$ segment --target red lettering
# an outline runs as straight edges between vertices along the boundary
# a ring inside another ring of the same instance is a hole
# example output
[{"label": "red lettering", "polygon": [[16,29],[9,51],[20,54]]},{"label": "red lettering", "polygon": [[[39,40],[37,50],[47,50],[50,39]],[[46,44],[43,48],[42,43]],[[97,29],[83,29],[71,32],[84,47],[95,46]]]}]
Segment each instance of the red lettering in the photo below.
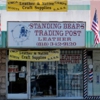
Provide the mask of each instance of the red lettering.
[{"label": "red lettering", "polygon": [[68,29],[71,29],[71,24],[68,24]]},{"label": "red lettering", "polygon": [[62,37],[62,41],[66,41],[66,37]]},{"label": "red lettering", "polygon": [[48,38],[48,41],[52,41],[52,39],[50,38]]},{"label": "red lettering", "polygon": [[65,31],[65,36],[69,36],[67,35],[72,36],[80,36],[81,32],[82,31],[67,31],[69,30]]},{"label": "red lettering", "polygon": [[68,36],[67,41],[71,41],[71,38],[69,37]]},{"label": "red lettering", "polygon": [[81,26],[81,29],[85,29],[83,28],[85,27],[83,23]]},{"label": "red lettering", "polygon": [[61,41],[61,37],[57,37],[57,41]]},{"label": "red lettering", "polygon": [[52,37],[53,41],[55,41],[56,37]]},{"label": "red lettering", "polygon": [[43,37],[43,41],[47,41],[47,37]]},{"label": "red lettering", "polygon": [[52,42],[50,42],[50,46],[53,46],[55,44]]},{"label": "red lettering", "polygon": [[75,25],[73,23],[72,28],[73,29],[75,29]]},{"label": "red lettering", "polygon": [[77,30],[79,27],[80,29],[80,24],[79,23],[77,24],[76,25]]}]

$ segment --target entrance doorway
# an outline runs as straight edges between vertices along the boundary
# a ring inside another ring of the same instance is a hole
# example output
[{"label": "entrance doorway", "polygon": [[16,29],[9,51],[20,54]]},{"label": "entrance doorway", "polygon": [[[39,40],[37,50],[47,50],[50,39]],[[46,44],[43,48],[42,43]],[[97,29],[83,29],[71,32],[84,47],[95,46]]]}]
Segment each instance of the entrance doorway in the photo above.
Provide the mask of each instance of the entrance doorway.
[{"label": "entrance doorway", "polygon": [[27,68],[28,70],[27,66],[27,62],[25,61],[8,61],[8,76],[7,74],[8,78],[7,77],[8,81],[8,85],[7,88],[8,92],[7,97],[9,99],[28,99],[28,92],[27,94],[28,91],[27,84],[28,86],[27,82],[28,84],[27,79],[27,73],[28,75],[27,71],[28,73]]},{"label": "entrance doorway", "polygon": [[30,66],[31,74],[31,97],[36,97],[51,96],[56,96],[56,62],[31,62],[31,68]]}]

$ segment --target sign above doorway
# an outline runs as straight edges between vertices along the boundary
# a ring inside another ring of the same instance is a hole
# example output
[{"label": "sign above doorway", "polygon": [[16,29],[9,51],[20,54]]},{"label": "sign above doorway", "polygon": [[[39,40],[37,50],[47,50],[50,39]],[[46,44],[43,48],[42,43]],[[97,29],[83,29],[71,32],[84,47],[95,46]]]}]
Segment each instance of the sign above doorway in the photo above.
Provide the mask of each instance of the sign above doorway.
[{"label": "sign above doorway", "polygon": [[9,51],[9,60],[25,61],[32,61],[36,62],[43,61],[59,61],[60,59],[60,50],[42,50],[38,51],[40,50],[36,51],[38,50],[30,51],[24,51],[11,49]]},{"label": "sign above doorway", "polygon": [[11,48],[76,48],[85,47],[85,37],[86,27],[86,23],[84,22],[8,22],[8,31],[7,29],[8,35],[8,47]]},{"label": "sign above doorway", "polygon": [[47,12],[66,12],[68,8],[67,0],[7,0],[7,11],[32,11]]}]

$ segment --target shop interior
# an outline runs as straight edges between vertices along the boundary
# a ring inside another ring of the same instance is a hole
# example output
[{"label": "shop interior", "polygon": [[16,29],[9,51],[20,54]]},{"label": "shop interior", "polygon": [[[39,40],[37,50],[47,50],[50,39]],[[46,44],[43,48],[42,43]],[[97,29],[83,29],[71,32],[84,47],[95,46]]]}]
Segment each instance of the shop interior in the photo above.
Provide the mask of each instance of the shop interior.
[{"label": "shop interior", "polygon": [[44,96],[55,96],[56,94],[56,66],[53,65],[55,65],[54,62],[37,62],[39,63],[35,62],[31,62],[31,67],[30,65],[31,73],[31,96],[33,97],[37,96],[35,97]]}]

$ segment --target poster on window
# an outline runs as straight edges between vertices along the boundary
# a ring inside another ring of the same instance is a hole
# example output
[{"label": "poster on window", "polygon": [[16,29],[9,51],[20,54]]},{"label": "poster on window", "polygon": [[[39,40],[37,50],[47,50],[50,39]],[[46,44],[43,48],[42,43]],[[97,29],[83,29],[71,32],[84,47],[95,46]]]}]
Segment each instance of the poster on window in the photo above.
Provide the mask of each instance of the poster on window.
[{"label": "poster on window", "polygon": [[16,74],[14,73],[10,73],[9,76],[9,81],[12,82],[12,81],[15,82],[16,80]]}]

